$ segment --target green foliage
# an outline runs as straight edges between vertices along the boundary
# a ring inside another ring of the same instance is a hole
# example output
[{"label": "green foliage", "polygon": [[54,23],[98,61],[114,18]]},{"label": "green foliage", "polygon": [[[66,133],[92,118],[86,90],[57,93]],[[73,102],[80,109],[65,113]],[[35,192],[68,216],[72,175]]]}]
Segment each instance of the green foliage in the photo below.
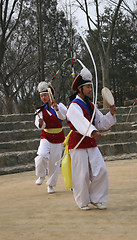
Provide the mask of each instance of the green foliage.
[{"label": "green foliage", "polygon": [[[37,107],[41,104],[37,90],[37,85],[41,80],[40,57],[39,27],[38,22],[37,4],[39,0],[35,1],[31,0],[24,0],[19,21],[16,23],[17,17],[13,12],[8,27],[4,33],[1,24],[0,29],[0,63],[0,102],[1,104],[0,113],[29,112],[34,112],[32,105],[33,104]],[[65,16],[63,12],[57,9],[57,0],[45,0],[41,1],[42,6],[41,13],[43,38],[44,68],[45,81],[51,81],[56,72],[60,69],[59,73],[52,82],[52,83],[56,90],[56,100],[64,102],[67,106],[69,102],[69,97],[72,93],[71,86],[73,81],[71,63],[70,58],[72,49],[75,56],[74,63],[75,74],[77,75],[82,68],[76,59],[80,59],[84,64],[84,65],[90,69],[93,74],[93,80],[95,84],[95,77],[93,65],[84,43],[71,26],[70,21]],[[137,53],[136,48],[136,42],[137,36],[135,19],[119,12],[118,18],[116,22],[115,33],[112,42],[111,55],[109,60],[110,82],[110,86],[114,93],[117,105],[123,105],[125,100],[136,98],[136,81],[137,77],[136,66]],[[113,12],[109,9],[105,9],[104,13],[101,17],[101,23],[102,37],[105,51],[107,49],[108,37],[112,19]],[[102,99],[100,95],[102,86],[102,73],[99,54],[96,43],[92,36],[87,31],[86,33],[87,39],[92,50],[95,61],[97,66],[99,82],[99,102]],[[16,13],[19,13],[21,0],[16,2]],[[68,61],[61,67],[62,63],[68,59]],[[6,37],[11,30],[11,35],[7,38]],[[97,29],[93,32],[97,37]],[[4,7],[1,13],[3,18],[4,11]],[[8,15],[7,13],[6,24],[8,21]],[[16,24],[14,29],[11,28]]]},{"label": "green foliage", "polygon": [[[16,111],[20,112],[33,111],[32,104],[35,100],[37,90],[37,86],[40,81],[40,74],[39,41],[38,35],[39,29],[37,19],[37,10],[36,1],[26,1],[24,3],[20,18],[18,23],[7,42],[1,66],[0,80],[1,88],[1,104],[4,100],[5,105],[1,112],[2,113],[11,113],[15,111],[12,103],[16,104]],[[57,1],[55,0],[49,1],[42,1],[42,15],[41,17],[42,21],[43,35],[44,57],[44,67],[45,81],[50,81],[63,62],[68,58],[70,58],[70,23],[65,17],[63,12],[57,10]],[[56,97],[58,101],[62,100],[65,104],[68,97],[66,89],[70,88],[69,80],[72,82],[71,71],[71,64],[69,61],[60,71],[58,75],[52,83],[56,90]],[[11,17],[10,27],[15,20],[15,19]],[[39,102],[35,105],[39,106]]]},{"label": "green foliage", "polygon": [[[137,37],[136,24],[136,20],[130,15],[126,15],[121,12],[119,12],[115,27],[114,34],[112,41],[111,52],[109,62],[109,76],[110,88],[113,92],[115,99],[117,107],[125,104],[123,103],[128,100],[134,100],[137,96],[136,97],[137,87],[137,70],[136,72],[137,67],[136,63],[137,55],[136,46],[137,48],[136,41]],[[99,80],[98,91],[99,93],[98,98],[99,102],[101,101],[102,97],[101,98],[102,80],[102,74],[100,60],[97,47],[96,48],[96,43],[93,38],[89,33],[87,39],[94,56],[98,71],[98,82]],[[112,22],[112,12],[110,8],[106,8],[102,16],[101,21],[102,31],[102,35],[104,46],[107,46],[111,20]],[[93,71],[93,67],[90,66],[90,60],[89,53],[84,49],[83,54],[84,63],[87,63],[87,67]],[[96,29],[93,33],[96,34]]]},{"label": "green foliage", "polygon": [[110,63],[110,72],[111,86],[114,91],[117,105],[124,105],[124,101],[129,99],[130,100],[135,99],[136,97],[136,86],[137,80],[136,61],[137,57],[136,44],[137,34],[136,30],[135,19],[126,15],[121,14],[120,12],[115,29],[115,32],[113,40],[112,53]]}]

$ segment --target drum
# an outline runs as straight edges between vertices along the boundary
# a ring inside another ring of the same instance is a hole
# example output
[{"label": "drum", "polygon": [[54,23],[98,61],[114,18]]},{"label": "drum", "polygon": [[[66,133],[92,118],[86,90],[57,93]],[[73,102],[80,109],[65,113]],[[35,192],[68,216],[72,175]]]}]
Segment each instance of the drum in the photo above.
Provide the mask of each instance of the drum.
[{"label": "drum", "polygon": [[106,87],[105,86],[102,90],[102,96],[105,104],[109,107],[115,104],[113,95],[112,94],[110,90]]}]

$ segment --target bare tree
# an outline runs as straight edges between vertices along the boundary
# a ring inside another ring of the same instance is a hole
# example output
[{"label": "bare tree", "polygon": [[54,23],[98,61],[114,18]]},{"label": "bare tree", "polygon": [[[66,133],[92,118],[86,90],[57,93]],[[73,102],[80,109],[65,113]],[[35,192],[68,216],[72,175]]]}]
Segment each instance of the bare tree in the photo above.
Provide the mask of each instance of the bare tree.
[{"label": "bare tree", "polygon": [[[92,19],[89,13],[89,8],[87,0],[84,0],[84,5],[78,0],[76,0],[79,6],[86,15],[87,22],[88,26],[88,31],[90,35],[94,39],[98,53],[100,59],[102,74],[103,88],[104,86],[109,87],[109,65],[110,53],[112,44],[112,40],[114,32],[115,25],[120,7],[123,1],[124,0],[119,0],[116,4],[113,0],[112,2],[110,1],[108,2],[114,3],[114,9],[113,13],[112,20],[110,23],[109,28],[108,42],[107,43],[103,41],[103,35],[101,18],[99,10],[99,2],[98,0],[94,0],[95,7],[96,11],[96,22]],[[94,26],[94,29],[92,29],[91,24],[91,22]]]},{"label": "bare tree", "polygon": [[4,67],[4,61],[5,54],[8,48],[8,44],[9,40],[13,34],[17,26],[18,25],[22,10],[23,2],[23,0],[15,0],[11,2],[10,0],[1,0],[0,3],[0,77],[1,91],[4,93],[5,97],[5,101],[7,102],[7,106],[9,106],[9,111],[11,111],[12,106],[11,102],[12,102],[10,97],[9,99],[9,91],[11,91],[11,84],[10,87],[7,83],[7,79],[11,74],[12,71],[12,73],[15,71],[16,67],[16,65],[14,69],[6,75],[4,75],[2,70]]},{"label": "bare tree", "polygon": [[[1,66],[4,56],[7,43],[11,35],[14,31],[19,21],[21,14],[23,2],[23,0],[17,1],[19,0],[14,0],[12,4],[11,8],[9,11],[10,1],[8,0],[1,0],[0,3],[0,21],[1,25],[0,36],[0,66]],[[16,7],[19,2],[20,5],[18,9],[18,13],[15,21],[14,15],[16,8]],[[13,16],[14,20],[14,23],[13,21],[11,26],[11,20]]]},{"label": "bare tree", "polygon": [[36,0],[37,11],[37,15],[38,29],[38,33],[39,49],[38,47],[39,51],[39,73],[41,81],[44,81],[45,80],[44,71],[44,54],[43,39],[43,28],[42,13],[42,1],[40,0]]},{"label": "bare tree", "polygon": [[[30,89],[34,88],[33,80],[35,75],[36,80],[37,70],[37,53],[35,41],[36,26],[35,21],[34,11],[29,9],[30,0],[16,0],[12,1],[8,0],[4,1],[0,0],[0,17],[1,21],[0,30],[0,88],[0,100],[2,107],[2,113],[6,114],[8,113],[19,112],[18,107],[19,103],[30,91]],[[31,16],[29,14],[31,11]],[[30,16],[30,19],[27,17]]]},{"label": "bare tree", "polygon": [[[0,28],[0,51],[1,55],[0,76],[0,101],[2,108],[0,109],[1,113],[6,114],[17,112],[33,111],[32,104],[36,100],[37,105],[37,86],[39,81],[47,81],[51,80],[55,73],[60,67],[64,60],[69,57],[70,51],[70,46],[68,37],[70,32],[68,26],[68,22],[65,18],[63,11],[57,11],[57,4],[56,0],[49,0],[45,1],[37,0],[12,0],[0,0],[1,5],[0,12],[1,23]],[[65,94],[62,74],[61,76],[61,81],[59,76],[55,79],[59,78],[59,81],[53,82],[53,85],[57,85],[58,93],[57,98],[65,98]],[[66,72],[62,66],[60,73]]]}]

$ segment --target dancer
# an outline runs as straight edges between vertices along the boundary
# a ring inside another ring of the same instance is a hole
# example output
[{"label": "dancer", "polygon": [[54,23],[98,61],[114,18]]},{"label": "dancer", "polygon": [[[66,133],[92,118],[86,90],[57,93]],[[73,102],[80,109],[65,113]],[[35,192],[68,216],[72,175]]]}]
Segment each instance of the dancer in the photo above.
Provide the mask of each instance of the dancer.
[{"label": "dancer", "polygon": [[[89,128],[90,121],[94,110],[94,105],[89,99],[90,95],[92,91],[92,75],[88,69],[84,67],[76,78],[73,83],[72,88],[75,93],[71,97],[71,103],[69,106],[67,113],[67,120],[70,127],[72,131],[70,135],[69,142],[69,148],[71,159],[73,190],[74,198],[79,208],[83,210],[89,210],[92,208],[88,205],[91,203],[99,209],[106,209],[105,203],[107,202],[108,196],[108,174],[106,166],[103,158],[97,146],[97,142],[96,141],[100,138],[101,134],[97,129],[104,130],[108,129],[116,123],[116,119],[114,115],[116,113],[116,109],[115,105],[111,106],[109,112],[104,116],[96,107],[95,112],[95,116],[92,123]],[[82,137],[87,132],[86,136],[77,148],[73,150]],[[88,127],[89,129],[87,133]]]},{"label": "dancer", "polygon": [[[35,122],[36,127],[41,130],[41,138],[39,147],[37,152],[38,156],[35,158],[35,162],[36,176],[38,176],[39,177],[36,182],[37,185],[41,185],[43,182],[46,175],[46,179],[47,189],[48,193],[53,193],[55,192],[53,187],[56,186],[60,167],[59,163],[56,167],[55,162],[60,159],[62,154],[63,146],[62,144],[65,138],[64,133],[62,127],[62,120],[66,119],[66,115],[67,109],[64,104],[60,103],[52,102],[51,101],[51,100],[48,89],[54,97],[55,91],[51,84],[50,84],[46,82],[40,82],[38,86],[38,91],[40,95],[41,100],[43,104],[36,113]],[[54,99],[53,96],[52,99]]]}]

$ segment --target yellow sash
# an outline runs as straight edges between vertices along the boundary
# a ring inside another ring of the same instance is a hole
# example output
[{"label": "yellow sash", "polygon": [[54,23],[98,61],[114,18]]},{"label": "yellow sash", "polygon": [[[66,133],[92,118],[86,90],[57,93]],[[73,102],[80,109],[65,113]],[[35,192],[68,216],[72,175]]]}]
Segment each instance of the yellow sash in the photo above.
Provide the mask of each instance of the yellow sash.
[{"label": "yellow sash", "polygon": [[72,179],[71,164],[71,159],[68,148],[68,144],[70,135],[73,130],[71,130],[65,139],[63,143],[64,147],[65,145],[64,157],[62,161],[62,167],[61,165],[63,177],[64,178],[65,188],[67,189],[71,189],[72,187]]},{"label": "yellow sash", "polygon": [[45,132],[52,134],[56,134],[61,132],[62,130],[62,128],[52,128],[48,129],[44,129]]}]

